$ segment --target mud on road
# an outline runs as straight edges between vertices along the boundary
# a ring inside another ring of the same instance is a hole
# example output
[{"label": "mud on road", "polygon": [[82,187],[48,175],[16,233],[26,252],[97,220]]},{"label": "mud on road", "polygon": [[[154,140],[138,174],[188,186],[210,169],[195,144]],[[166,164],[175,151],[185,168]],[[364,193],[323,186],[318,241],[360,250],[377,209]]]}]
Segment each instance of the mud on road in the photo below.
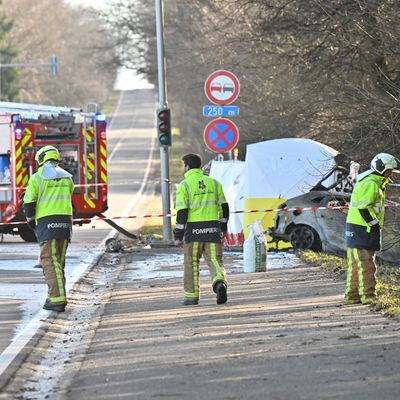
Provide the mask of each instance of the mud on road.
[{"label": "mud on road", "polygon": [[[0,398],[101,399],[154,399],[161,398],[184,399],[340,399],[345,398],[369,400],[399,399],[400,322],[377,314],[368,306],[344,306],[343,301],[344,280],[333,278],[318,268],[301,265],[288,269],[272,269],[265,273],[246,274],[241,272],[241,255],[226,253],[225,261],[229,276],[229,299],[226,305],[217,305],[206,274],[201,276],[202,294],[199,306],[181,307],[182,285],[181,255],[174,249],[132,249],[120,254],[107,254],[75,293],[67,312],[48,324],[48,331]],[[65,353],[63,345],[67,348],[65,356],[58,361],[63,366],[53,375],[48,363],[39,360],[52,360],[52,355]],[[79,315],[79,310],[85,310],[85,301],[95,308],[91,313]],[[79,326],[82,330],[81,335],[70,336]],[[145,278],[143,271],[152,272],[151,278]],[[76,346],[65,346],[76,339]]]}]

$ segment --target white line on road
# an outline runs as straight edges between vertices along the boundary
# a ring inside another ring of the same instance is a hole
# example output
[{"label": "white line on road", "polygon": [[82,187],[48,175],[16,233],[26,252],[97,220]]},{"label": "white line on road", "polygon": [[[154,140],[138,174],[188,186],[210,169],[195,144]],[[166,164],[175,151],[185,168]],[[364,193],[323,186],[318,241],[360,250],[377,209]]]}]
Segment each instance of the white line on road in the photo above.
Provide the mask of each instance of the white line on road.
[{"label": "white line on road", "polygon": [[[125,208],[121,216],[124,218],[130,215],[132,211],[135,207],[143,193],[145,187],[147,183],[151,168],[151,164],[153,159],[153,155],[155,146],[155,131],[156,130],[152,129],[152,141],[148,159],[146,169],[141,185],[139,189],[134,196],[132,200]],[[116,234],[116,232],[112,230],[103,241],[102,244],[104,245],[107,240],[114,237]],[[116,147],[119,146],[123,139],[125,139],[126,135],[122,138],[121,138]],[[110,156],[110,160],[113,155],[114,151]],[[125,221],[124,226],[129,221]]]},{"label": "white line on road", "polygon": [[[35,334],[43,322],[53,312],[42,309],[34,315],[30,321],[13,339],[10,345],[4,350],[0,356],[0,375],[6,370],[16,357],[27,344]],[[67,294],[69,293],[73,286],[99,256],[99,252],[95,252],[92,254],[83,256],[85,262],[80,262],[73,272],[72,276],[69,277],[66,287]]]},{"label": "white line on road", "polygon": [[[12,341],[10,345],[4,350],[0,356],[0,375],[2,375],[36,333],[44,321],[52,312],[41,309],[37,314],[33,316],[31,320],[24,329],[19,332]],[[89,261],[86,254],[84,257],[84,263],[78,263],[81,265],[74,272],[72,279],[69,279],[66,288],[68,293],[79,279],[96,260],[101,255],[101,249],[104,249],[104,244],[106,240],[116,235],[116,231],[112,230],[97,248],[98,251],[91,255]],[[145,173],[140,188],[131,201],[125,209],[123,215],[128,216],[130,212],[135,206],[143,192],[149,176],[155,144],[154,135],[154,128],[152,131],[152,141]],[[120,139],[108,158],[108,162],[113,158],[127,134]],[[110,130],[119,109],[124,92],[122,91],[111,122],[109,126]]]}]

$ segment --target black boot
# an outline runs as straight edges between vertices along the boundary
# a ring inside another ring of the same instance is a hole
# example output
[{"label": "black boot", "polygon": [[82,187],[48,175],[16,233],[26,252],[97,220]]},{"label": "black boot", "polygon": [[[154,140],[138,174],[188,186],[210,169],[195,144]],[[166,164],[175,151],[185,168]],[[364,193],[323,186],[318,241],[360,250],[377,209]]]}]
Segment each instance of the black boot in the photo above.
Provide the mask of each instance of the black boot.
[{"label": "black boot", "polygon": [[216,283],[214,287],[214,291],[217,295],[217,304],[222,304],[226,303],[228,298],[227,295],[227,287],[225,283],[225,282],[220,281]]},{"label": "black boot", "polygon": [[48,299],[47,298],[43,306],[43,309],[51,311],[62,312],[66,311],[65,310],[66,303],[62,303],[56,304],[58,303],[53,303]]},{"label": "black boot", "polygon": [[182,305],[186,306],[191,305],[197,305],[198,303],[198,299],[196,298],[185,298],[182,303]]}]

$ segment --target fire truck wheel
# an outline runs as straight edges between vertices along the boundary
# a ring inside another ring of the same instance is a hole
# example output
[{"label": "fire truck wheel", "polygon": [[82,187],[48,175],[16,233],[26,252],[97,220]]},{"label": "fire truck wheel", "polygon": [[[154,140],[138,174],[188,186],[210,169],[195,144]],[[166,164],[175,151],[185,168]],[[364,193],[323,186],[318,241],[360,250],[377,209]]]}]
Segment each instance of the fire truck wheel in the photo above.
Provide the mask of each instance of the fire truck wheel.
[{"label": "fire truck wheel", "polygon": [[18,229],[18,233],[23,240],[27,242],[37,242],[37,239],[34,232],[27,226],[19,226]]}]

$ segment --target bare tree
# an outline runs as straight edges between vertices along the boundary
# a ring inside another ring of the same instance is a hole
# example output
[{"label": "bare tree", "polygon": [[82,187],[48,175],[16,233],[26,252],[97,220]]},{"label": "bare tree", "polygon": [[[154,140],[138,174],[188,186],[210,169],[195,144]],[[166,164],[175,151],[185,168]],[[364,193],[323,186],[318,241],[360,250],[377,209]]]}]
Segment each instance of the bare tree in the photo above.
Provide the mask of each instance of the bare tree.
[{"label": "bare tree", "polygon": [[[165,5],[165,39],[167,62],[168,93],[176,124],[203,149],[202,133],[207,121],[202,115],[202,107],[207,101],[203,92],[204,81],[214,69],[225,68],[237,74],[241,83],[241,92],[237,103],[240,107],[241,114],[237,121],[240,128],[240,148],[247,143],[278,137],[306,137],[318,140],[348,154],[354,159],[366,163],[377,151],[399,152],[399,103],[400,61],[398,47],[400,36],[400,3],[395,0],[334,0],[327,2],[319,0],[195,0],[188,2],[170,0]],[[112,17],[117,34],[121,34],[120,25],[124,27],[124,37],[131,40],[133,50],[137,52],[137,69],[146,72],[150,80],[155,81],[156,52],[155,43],[153,2],[139,0],[118,2]],[[129,54],[126,40],[121,54]]]},{"label": "bare tree", "polygon": [[26,68],[20,69],[20,101],[26,102],[74,105],[84,107],[86,103],[94,101],[101,104],[106,100],[114,82],[117,65],[112,43],[103,27],[101,21],[94,11],[87,11],[67,5],[64,1],[48,0],[37,0],[33,3],[27,0],[4,0],[4,11],[14,22],[12,37],[14,45],[18,53],[17,60],[24,63],[50,62],[50,56],[56,53],[58,60],[58,76],[51,76],[50,69],[38,68]]}]

